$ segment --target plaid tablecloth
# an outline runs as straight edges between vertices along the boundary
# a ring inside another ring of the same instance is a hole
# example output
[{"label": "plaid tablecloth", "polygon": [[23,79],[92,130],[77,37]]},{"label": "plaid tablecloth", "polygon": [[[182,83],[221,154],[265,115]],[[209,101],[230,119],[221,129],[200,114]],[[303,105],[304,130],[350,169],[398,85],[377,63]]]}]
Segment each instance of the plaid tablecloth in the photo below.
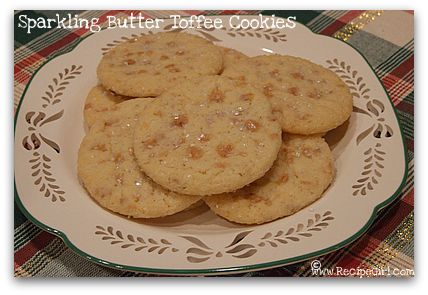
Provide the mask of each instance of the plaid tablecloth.
[{"label": "plaid tablecloth", "polygon": [[[296,15],[298,21],[304,24],[316,33],[332,36],[343,40],[353,45],[365,56],[386,88],[393,102],[402,125],[407,146],[409,171],[406,183],[399,197],[389,206],[381,211],[369,231],[353,243],[337,251],[317,258],[325,269],[339,267],[346,269],[356,268],[375,271],[379,269],[413,269],[414,265],[414,105],[414,56],[413,11],[314,11],[144,11],[145,15],[153,17],[167,17],[172,14],[188,15],[197,14],[219,15],[224,14],[261,14],[286,17]],[[26,219],[15,204],[14,221],[14,274],[18,277],[121,276],[146,276],[145,274],[116,270],[95,264],[79,256],[65,245],[61,239],[42,230]],[[27,35],[15,26],[14,45],[14,97],[15,109],[26,85],[37,69],[46,61],[56,55],[69,51],[83,37],[91,33],[86,29],[67,30],[63,29],[38,29]],[[238,276],[312,276],[311,267],[312,259],[304,262],[262,271],[249,272]],[[105,21],[107,15],[125,16],[136,11],[16,11],[15,16],[15,23],[21,13],[33,17],[52,17],[57,13],[63,14],[70,13],[86,18],[99,17],[101,21]]]}]

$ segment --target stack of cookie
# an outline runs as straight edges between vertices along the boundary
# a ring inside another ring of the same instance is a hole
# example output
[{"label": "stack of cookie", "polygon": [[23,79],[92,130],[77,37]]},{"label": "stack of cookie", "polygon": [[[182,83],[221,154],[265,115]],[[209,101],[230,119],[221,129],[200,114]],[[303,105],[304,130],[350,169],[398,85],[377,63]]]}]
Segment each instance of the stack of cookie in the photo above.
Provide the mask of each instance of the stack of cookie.
[{"label": "stack of cookie", "polygon": [[93,88],[86,99],[84,117],[89,130],[79,149],[78,162],[79,177],[90,195],[102,206],[112,211],[134,218],[151,218],[171,215],[193,206],[202,200],[218,215],[234,222],[245,224],[260,224],[294,213],[318,199],[333,180],[334,168],[331,152],[322,135],[344,123],[352,113],[352,97],[346,85],[331,71],[300,58],[279,55],[250,57],[234,50],[216,46],[204,39],[185,33],[159,33],[145,36],[120,44],[105,55],[98,66],[97,73],[101,84]]}]

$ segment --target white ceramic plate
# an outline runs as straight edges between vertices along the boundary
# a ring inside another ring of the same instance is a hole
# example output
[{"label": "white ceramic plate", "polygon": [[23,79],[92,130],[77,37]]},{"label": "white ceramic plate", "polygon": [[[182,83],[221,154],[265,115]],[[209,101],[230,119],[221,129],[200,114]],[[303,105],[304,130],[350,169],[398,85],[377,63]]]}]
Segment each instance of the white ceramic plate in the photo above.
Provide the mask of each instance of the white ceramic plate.
[{"label": "white ceramic plate", "polygon": [[[84,135],[83,114],[84,100],[89,90],[97,83],[96,68],[104,52],[121,41],[151,32],[140,29],[107,29],[85,38],[70,52],[57,57],[44,64],[31,79],[21,99],[16,118],[15,131],[15,198],[21,209],[34,223],[64,239],[65,243],[78,253],[91,260],[115,268],[146,272],[176,274],[213,274],[269,268],[311,258],[339,249],[362,235],[372,223],[378,210],[388,204],[398,195],[407,173],[406,156],[400,126],[385,90],[366,60],[352,46],[333,38],[315,34],[299,23],[296,28],[285,30],[236,30],[226,27],[221,30],[192,30],[188,32],[210,39],[216,44],[237,49],[251,56],[275,53],[299,56],[326,67],[337,73],[349,86],[354,97],[354,111],[349,122],[326,136],[333,150],[337,174],[335,180],[321,199],[292,216],[259,226],[239,226],[217,217],[206,208],[202,207],[159,220],[131,220],[104,210],[93,201],[79,183],[76,172],[77,150]],[[157,31],[171,30],[170,22],[166,20],[163,28]],[[228,16],[222,16],[225,24]]]}]

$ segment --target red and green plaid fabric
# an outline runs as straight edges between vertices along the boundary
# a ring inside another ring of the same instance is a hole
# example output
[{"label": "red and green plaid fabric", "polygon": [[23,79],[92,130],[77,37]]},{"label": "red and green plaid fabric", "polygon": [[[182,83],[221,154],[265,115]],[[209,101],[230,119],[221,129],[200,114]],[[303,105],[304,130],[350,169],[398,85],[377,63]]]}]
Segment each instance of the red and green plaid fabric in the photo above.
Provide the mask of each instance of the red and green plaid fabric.
[{"label": "red and green plaid fabric", "polygon": [[[375,271],[379,269],[414,269],[414,78],[414,56],[413,11],[407,11],[263,11],[240,11],[143,11],[144,16],[164,18],[172,14],[188,15],[197,14],[217,15],[226,14],[255,14],[259,13],[284,17],[297,15],[297,21],[301,22],[317,33],[341,39],[353,45],[365,56],[386,88],[393,102],[403,129],[408,151],[408,161],[409,171],[406,183],[400,195],[391,205],[379,212],[377,218],[367,233],[351,244],[339,250],[317,258],[324,268],[362,269]],[[24,217],[15,204],[14,219],[14,274],[18,277],[122,276],[147,276],[143,274],[117,270],[95,264],[78,255],[66,246],[61,239],[40,229]],[[86,29],[39,29],[28,35],[15,26],[14,45],[14,96],[15,110],[24,89],[31,77],[42,64],[54,56],[71,50],[79,39],[91,33]],[[267,270],[250,272],[234,276],[312,276],[311,267],[312,259],[303,262]],[[87,18],[97,17],[104,22],[107,15],[124,16],[141,11],[17,11],[14,16],[16,22],[20,14],[26,14],[32,17],[52,17],[57,13],[63,14],[72,13]]]}]

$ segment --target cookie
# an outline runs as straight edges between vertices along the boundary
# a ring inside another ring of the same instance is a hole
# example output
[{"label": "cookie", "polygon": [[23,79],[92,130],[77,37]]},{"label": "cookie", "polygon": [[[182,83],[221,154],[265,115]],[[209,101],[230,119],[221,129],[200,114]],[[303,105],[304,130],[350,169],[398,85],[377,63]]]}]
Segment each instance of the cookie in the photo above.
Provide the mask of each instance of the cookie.
[{"label": "cookie", "polygon": [[326,132],[337,127],[346,121],[352,113],[352,96],[347,86],[335,73],[321,66],[304,59],[291,56],[271,55],[269,56],[258,56],[242,61],[227,69],[223,72],[224,76],[239,78],[257,86],[271,102],[275,113],[285,132],[297,134],[313,134]]},{"label": "cookie", "polygon": [[210,42],[200,37],[190,34],[169,32],[142,36],[120,44],[111,50],[102,58],[97,70],[97,74],[104,87],[124,96],[141,97],[155,97],[159,95],[165,90],[185,79],[206,75],[216,75],[222,70],[222,52]]},{"label": "cookie", "polygon": [[134,133],[134,152],[141,169],[156,182],[173,191],[193,195],[209,195],[236,190],[261,177],[269,170],[277,156],[281,143],[281,128],[273,117],[270,103],[264,98],[263,94],[247,84],[220,76],[211,76],[185,82],[165,92],[146,108],[142,114]]},{"label": "cookie", "polygon": [[322,138],[314,136],[286,136],[274,166],[264,177],[236,192],[203,198],[205,202],[216,214],[236,223],[249,224],[259,224],[271,221],[295,213],[318,199],[333,180],[334,172],[332,154],[326,142]]},{"label": "cookie", "polygon": [[121,96],[103,88],[101,85],[99,85],[92,88],[88,94],[85,101],[84,110],[84,120],[86,125],[89,129],[94,123],[102,118],[106,112],[110,111],[113,106],[124,101],[128,99],[128,97]]},{"label": "cookie", "polygon": [[140,98],[131,100],[118,104],[116,110],[110,112],[104,120],[96,122],[82,141],[78,155],[78,174],[81,181],[91,196],[103,207],[115,212],[134,218],[152,218],[170,215],[186,209],[201,199],[197,197],[180,195],[166,190],[152,181],[139,169],[133,154],[133,131],[140,112],[153,99]]},{"label": "cookie", "polygon": [[223,57],[223,71],[227,68],[235,65],[236,62],[244,60],[248,58],[246,55],[234,49],[220,46],[218,46],[222,53]]}]

